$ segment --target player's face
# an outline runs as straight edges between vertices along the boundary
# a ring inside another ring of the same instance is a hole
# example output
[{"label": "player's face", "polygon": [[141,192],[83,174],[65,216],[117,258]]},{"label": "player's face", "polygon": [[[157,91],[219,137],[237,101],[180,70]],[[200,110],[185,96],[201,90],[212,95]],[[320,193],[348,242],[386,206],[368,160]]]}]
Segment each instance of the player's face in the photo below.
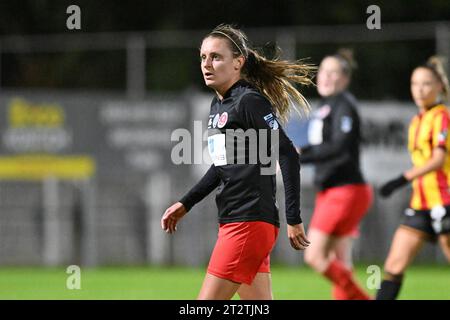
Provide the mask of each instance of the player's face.
[{"label": "player's face", "polygon": [[242,63],[242,56],[240,59],[234,58],[228,42],[226,39],[214,37],[208,37],[203,40],[200,50],[201,68],[204,78],[205,84],[219,93],[224,94],[236,81],[240,79],[240,71]]},{"label": "player's face", "polygon": [[317,76],[317,88],[318,92],[322,97],[326,97],[335,95],[341,92],[346,89],[349,83],[349,79],[347,75],[342,71],[342,67],[337,59],[333,57],[326,57],[320,64]]},{"label": "player's face", "polygon": [[442,91],[442,85],[430,69],[420,67],[414,70],[411,77],[411,93],[414,101],[417,106],[422,109],[427,109],[435,104],[436,104],[439,95]]}]

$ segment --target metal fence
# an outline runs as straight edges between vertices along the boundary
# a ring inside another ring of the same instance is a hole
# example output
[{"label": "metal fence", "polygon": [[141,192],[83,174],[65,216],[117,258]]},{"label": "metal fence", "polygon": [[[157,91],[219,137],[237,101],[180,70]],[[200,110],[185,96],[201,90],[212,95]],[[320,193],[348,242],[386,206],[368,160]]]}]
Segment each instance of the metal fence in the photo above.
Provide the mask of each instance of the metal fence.
[{"label": "metal fence", "polygon": [[[143,99],[146,95],[146,67],[147,61],[146,50],[152,48],[173,48],[177,49],[190,48],[198,48],[200,39],[210,30],[178,30],[171,31],[127,32],[93,33],[20,36],[6,36],[0,37],[0,80],[2,72],[1,55],[7,53],[15,54],[24,53],[45,53],[80,51],[93,51],[124,50],[126,54],[126,88],[128,99]],[[246,29],[247,35],[256,43],[264,43],[268,41],[274,41],[282,48],[284,57],[290,59],[295,59],[298,55],[297,49],[299,44],[316,44],[375,43],[420,40],[434,40],[436,53],[444,57],[450,58],[450,21],[432,21],[431,22],[387,23],[382,24],[382,32],[368,30],[364,24],[331,26],[292,26],[286,27],[252,28]]]}]

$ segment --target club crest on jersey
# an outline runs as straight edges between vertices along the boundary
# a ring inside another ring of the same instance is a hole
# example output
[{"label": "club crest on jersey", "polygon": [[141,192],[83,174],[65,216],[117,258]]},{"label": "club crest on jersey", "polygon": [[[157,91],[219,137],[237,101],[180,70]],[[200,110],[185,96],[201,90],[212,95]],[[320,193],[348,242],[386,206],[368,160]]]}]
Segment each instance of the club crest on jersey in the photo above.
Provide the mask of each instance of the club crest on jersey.
[{"label": "club crest on jersey", "polygon": [[269,115],[264,116],[264,119],[271,129],[276,130],[278,129],[279,125],[277,121],[272,113],[268,114]]},{"label": "club crest on jersey", "polygon": [[221,114],[218,120],[218,122],[217,127],[219,128],[223,128],[227,122],[228,120],[228,114],[229,113],[225,112]]},{"label": "club crest on jersey", "polygon": [[213,119],[212,125],[214,129],[215,127],[216,129],[219,119],[219,114],[218,115],[217,113]]}]

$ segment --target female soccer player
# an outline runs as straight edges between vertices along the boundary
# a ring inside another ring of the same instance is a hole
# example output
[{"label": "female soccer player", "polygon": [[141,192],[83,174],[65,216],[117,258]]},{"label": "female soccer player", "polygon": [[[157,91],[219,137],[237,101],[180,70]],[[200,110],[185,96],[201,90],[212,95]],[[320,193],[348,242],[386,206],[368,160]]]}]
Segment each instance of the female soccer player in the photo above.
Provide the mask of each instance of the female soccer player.
[{"label": "female soccer player", "polygon": [[[310,84],[309,74],[313,67],[301,63],[266,59],[250,47],[246,35],[240,30],[227,25],[219,25],[203,39],[200,50],[201,68],[206,85],[214,90],[216,94],[211,105],[208,126],[208,144],[211,157],[214,162],[201,180],[179,201],[166,210],[161,220],[162,228],[170,233],[174,232],[179,221],[192,207],[217,187],[216,201],[219,217],[219,228],[218,237],[198,299],[230,299],[237,291],[241,299],[272,299],[269,256],[277,237],[279,225],[278,211],[275,196],[276,189],[275,170],[269,174],[261,172],[268,167],[260,161],[259,143],[244,143],[246,155],[243,163],[234,161],[234,141],[229,140],[229,130],[255,130],[267,134],[278,133],[279,141],[268,139],[269,143],[265,151],[277,150],[285,188],[287,232],[292,247],[301,251],[309,245],[300,216],[300,167],[296,150],[281,128],[277,118],[285,119],[292,104],[290,98],[304,108],[308,107],[307,102],[291,83]],[[257,161],[251,162],[248,155],[257,148],[258,152]],[[258,135],[259,142],[263,138]]]},{"label": "female soccer player", "polygon": [[315,207],[309,227],[308,237],[312,244],[305,252],[305,261],[315,270],[330,280],[333,284],[333,297],[340,300],[355,299],[369,299],[368,295],[359,287],[353,278],[351,253],[352,249],[352,238],[358,235],[358,224],[370,207],[372,200],[372,189],[365,182],[360,169],[360,121],[357,111],[357,103],[354,98],[347,90],[350,83],[352,71],[354,64],[351,51],[347,50],[341,50],[336,54],[325,57],[320,64],[317,76],[317,90],[321,97],[319,109],[313,115],[310,126],[317,129],[311,130],[314,144],[301,149],[300,159],[301,163],[313,163],[315,167],[315,184],[319,191],[316,197]]},{"label": "female soccer player", "polygon": [[380,189],[380,193],[383,197],[387,197],[395,190],[412,182],[412,193],[409,207],[404,213],[403,220],[396,231],[384,266],[385,276],[376,297],[379,300],[392,300],[397,298],[401,287],[404,272],[419,251],[426,240],[438,240],[446,257],[450,262],[450,195],[449,186],[450,158],[448,153],[450,146],[450,140],[448,133],[450,119],[448,110],[443,101],[448,101],[450,92],[448,79],[446,75],[441,61],[436,57],[431,57],[427,63],[414,69],[411,78],[411,91],[413,99],[419,110],[418,114],[412,119],[409,129],[408,149],[411,155],[413,167],[404,172],[400,176],[385,183]]}]

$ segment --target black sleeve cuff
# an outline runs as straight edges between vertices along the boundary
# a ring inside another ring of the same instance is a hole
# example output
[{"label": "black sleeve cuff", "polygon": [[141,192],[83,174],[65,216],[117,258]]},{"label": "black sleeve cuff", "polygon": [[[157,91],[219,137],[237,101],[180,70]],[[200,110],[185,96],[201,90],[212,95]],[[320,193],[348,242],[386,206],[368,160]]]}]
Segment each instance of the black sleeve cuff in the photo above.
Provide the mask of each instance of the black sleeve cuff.
[{"label": "black sleeve cuff", "polygon": [[186,210],[186,212],[189,212],[195,204],[194,202],[193,204],[193,202],[189,200],[187,196],[185,196],[178,201],[181,203],[182,203]]},{"label": "black sleeve cuff", "polygon": [[299,216],[294,218],[295,217],[288,217],[287,220],[287,224],[291,225],[295,225],[303,223],[302,222],[302,220],[300,216],[300,214],[299,212]]}]

